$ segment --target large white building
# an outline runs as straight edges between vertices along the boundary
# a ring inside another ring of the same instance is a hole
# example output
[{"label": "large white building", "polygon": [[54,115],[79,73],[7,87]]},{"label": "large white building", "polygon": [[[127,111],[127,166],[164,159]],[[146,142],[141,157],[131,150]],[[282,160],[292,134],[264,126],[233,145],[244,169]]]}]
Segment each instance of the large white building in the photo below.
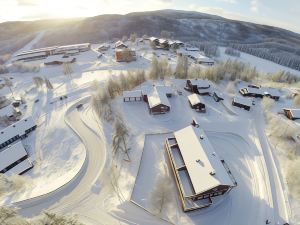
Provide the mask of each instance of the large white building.
[{"label": "large white building", "polygon": [[27,151],[25,150],[21,141],[19,141],[11,145],[9,145],[5,148],[0,150],[0,173],[4,173],[9,175],[12,174],[22,174],[24,173],[33,167],[33,166],[30,160],[29,160]]},{"label": "large white building", "polygon": [[174,136],[166,140],[165,147],[169,157],[171,166],[174,173],[175,178],[183,208],[184,211],[190,211],[207,207],[212,204],[212,198],[230,192],[231,189],[237,185],[237,184],[228,167],[224,160],[221,160],[213,147],[203,129],[198,126],[190,126],[174,132]]},{"label": "large white building", "polygon": [[31,116],[21,120],[7,127],[0,131],[0,150],[5,147],[16,141],[24,138],[31,132],[36,129],[37,125],[34,122]]}]

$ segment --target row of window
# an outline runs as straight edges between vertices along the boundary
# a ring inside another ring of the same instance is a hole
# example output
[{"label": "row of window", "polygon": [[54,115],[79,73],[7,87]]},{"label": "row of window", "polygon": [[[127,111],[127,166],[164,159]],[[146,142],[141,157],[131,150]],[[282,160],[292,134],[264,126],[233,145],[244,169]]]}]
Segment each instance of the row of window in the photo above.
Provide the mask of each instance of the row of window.
[{"label": "row of window", "polygon": [[7,167],[0,171],[0,173],[4,173],[8,171],[20,163],[28,158],[28,156],[24,156],[24,157],[18,160]]},{"label": "row of window", "polygon": [[11,138],[3,143],[0,144],[0,149],[5,147],[18,140],[21,138],[22,139],[28,136],[26,135],[28,134],[34,130],[36,129],[36,124],[35,126],[29,129],[25,130],[25,134],[21,136],[19,134]]}]

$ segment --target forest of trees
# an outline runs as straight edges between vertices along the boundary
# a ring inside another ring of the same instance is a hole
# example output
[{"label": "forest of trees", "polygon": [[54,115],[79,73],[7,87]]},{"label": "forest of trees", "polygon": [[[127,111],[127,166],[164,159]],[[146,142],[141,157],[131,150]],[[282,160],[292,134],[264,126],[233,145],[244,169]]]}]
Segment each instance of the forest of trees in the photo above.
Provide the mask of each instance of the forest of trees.
[{"label": "forest of trees", "polygon": [[290,51],[285,51],[282,49],[278,50],[277,44],[272,49],[271,47],[266,45],[267,44],[232,44],[231,47],[240,51],[268,60],[287,67],[300,71],[300,59],[299,54],[300,50],[298,49],[294,50],[293,49],[294,53],[293,55]]}]

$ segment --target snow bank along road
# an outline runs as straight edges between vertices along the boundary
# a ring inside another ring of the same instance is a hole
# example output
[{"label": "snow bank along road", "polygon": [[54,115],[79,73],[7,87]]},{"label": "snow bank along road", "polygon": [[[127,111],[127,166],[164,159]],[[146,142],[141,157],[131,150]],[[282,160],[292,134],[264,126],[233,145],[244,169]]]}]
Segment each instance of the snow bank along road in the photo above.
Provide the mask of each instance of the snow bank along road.
[{"label": "snow bank along road", "polygon": [[53,212],[70,212],[73,207],[80,205],[80,202],[87,198],[94,183],[101,174],[105,164],[106,158],[106,154],[105,147],[101,139],[93,132],[81,121],[79,112],[76,109],[76,105],[80,104],[78,102],[70,107],[65,116],[65,121],[80,137],[86,148],[87,154],[86,161],[81,171],[73,180],[54,192],[36,198],[23,201],[16,204],[16,206],[20,208],[20,213],[27,216],[32,216],[42,211],[47,209]]}]

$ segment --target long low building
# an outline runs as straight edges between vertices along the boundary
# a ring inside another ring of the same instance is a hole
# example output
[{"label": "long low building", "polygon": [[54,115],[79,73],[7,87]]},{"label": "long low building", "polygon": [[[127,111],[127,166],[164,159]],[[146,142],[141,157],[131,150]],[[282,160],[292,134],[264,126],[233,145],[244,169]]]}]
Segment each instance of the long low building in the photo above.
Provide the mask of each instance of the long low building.
[{"label": "long low building", "polygon": [[64,63],[72,63],[76,62],[76,58],[72,57],[64,57],[60,55],[52,55],[54,56],[49,56],[48,58],[44,60],[44,64],[47,65],[60,65]]},{"label": "long low building", "polygon": [[28,158],[28,154],[24,148],[22,143],[20,141],[8,146],[4,149],[0,150],[0,173],[4,173],[9,175],[14,174],[19,174],[19,175],[24,173],[33,167],[32,163],[31,162]]},{"label": "long low building", "polygon": [[230,192],[237,184],[228,166],[225,161],[220,159],[218,155],[215,151],[203,129],[198,126],[193,126],[191,125],[175,132],[174,131],[174,136],[166,139],[165,148],[169,156],[170,164],[174,174],[176,183],[178,188],[183,208],[185,212],[208,207],[212,204],[212,198]]},{"label": "long low building", "polygon": [[1,149],[7,146],[16,141],[24,138],[31,132],[36,129],[37,125],[34,122],[31,116],[26,118],[21,120],[7,127],[0,131],[0,149]]}]

